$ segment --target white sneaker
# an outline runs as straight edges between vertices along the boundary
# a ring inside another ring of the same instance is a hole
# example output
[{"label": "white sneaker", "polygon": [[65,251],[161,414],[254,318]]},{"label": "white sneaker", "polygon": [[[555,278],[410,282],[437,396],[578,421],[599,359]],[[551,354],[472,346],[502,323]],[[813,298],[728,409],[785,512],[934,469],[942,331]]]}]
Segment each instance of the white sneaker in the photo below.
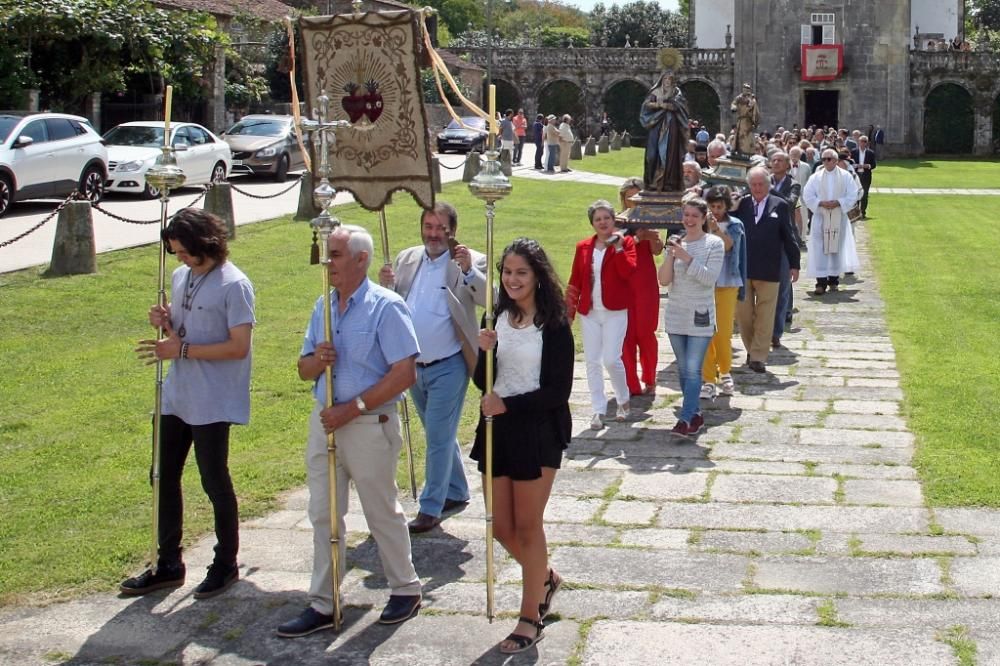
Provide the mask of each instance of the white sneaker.
[{"label": "white sneaker", "polygon": [[734,395],[735,389],[735,385],[731,374],[726,374],[721,376],[721,395],[730,396]]},{"label": "white sneaker", "polygon": [[603,429],[604,425],[603,420],[600,414],[594,413],[592,418],[590,428],[596,431]]},{"label": "white sneaker", "polygon": [[624,422],[630,415],[630,406],[629,402],[624,404],[620,404],[617,408],[616,415],[616,421],[620,422]]},{"label": "white sneaker", "polygon": [[717,389],[714,383],[707,382],[703,384],[700,393],[700,398],[706,400],[714,400],[717,395]]}]

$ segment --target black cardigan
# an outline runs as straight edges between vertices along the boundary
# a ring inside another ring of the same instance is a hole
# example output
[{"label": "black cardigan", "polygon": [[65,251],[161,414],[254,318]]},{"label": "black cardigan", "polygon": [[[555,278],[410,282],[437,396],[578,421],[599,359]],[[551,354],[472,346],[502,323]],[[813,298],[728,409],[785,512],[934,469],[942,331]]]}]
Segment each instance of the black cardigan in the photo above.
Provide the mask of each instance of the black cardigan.
[{"label": "black cardigan", "polygon": [[[573,336],[568,320],[559,325],[542,329],[542,351],[539,389],[531,392],[502,398],[509,415],[523,415],[529,418],[536,418],[547,411],[556,424],[562,442],[568,443],[572,436],[571,416],[568,402],[572,389],[575,352]],[[481,392],[485,392],[486,352],[480,350],[473,380]],[[495,369],[497,363],[495,346],[492,351]]]}]

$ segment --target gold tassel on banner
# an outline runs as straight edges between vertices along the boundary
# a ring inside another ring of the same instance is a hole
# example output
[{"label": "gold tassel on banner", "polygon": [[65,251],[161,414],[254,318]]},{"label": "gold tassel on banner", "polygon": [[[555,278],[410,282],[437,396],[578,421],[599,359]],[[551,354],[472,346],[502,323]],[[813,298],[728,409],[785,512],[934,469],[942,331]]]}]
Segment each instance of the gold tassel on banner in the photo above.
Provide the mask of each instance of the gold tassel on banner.
[{"label": "gold tassel on banner", "polygon": [[312,233],[312,243],[310,253],[310,265],[318,265],[320,262],[320,254],[317,231],[314,229]]}]

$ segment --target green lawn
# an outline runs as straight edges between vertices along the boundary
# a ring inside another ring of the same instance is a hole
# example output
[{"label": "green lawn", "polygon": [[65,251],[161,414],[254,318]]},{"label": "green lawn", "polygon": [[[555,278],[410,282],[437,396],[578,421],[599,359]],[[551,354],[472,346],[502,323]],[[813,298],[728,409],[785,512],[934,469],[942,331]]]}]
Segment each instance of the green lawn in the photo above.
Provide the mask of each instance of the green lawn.
[{"label": "green lawn", "polygon": [[1000,188],[1000,158],[984,158],[980,159],[937,157],[891,160],[880,162],[873,174],[873,187],[940,188]]},{"label": "green lawn", "polygon": [[901,376],[908,424],[917,437],[916,466],[924,483],[925,496],[931,506],[1000,506],[1000,437],[997,420],[1000,415],[1000,356],[996,351],[1000,319],[1000,240],[992,228],[994,197],[877,195],[872,201],[873,219],[867,223],[872,236],[876,269]]},{"label": "green lawn", "polygon": [[[144,315],[156,292],[157,249],[153,246],[99,255],[99,274],[55,279],[41,278],[38,268],[0,276],[0,530],[0,604],[15,603],[34,591],[54,596],[110,587],[141,565],[147,552],[150,510],[147,478],[154,371],[134,359],[134,341],[151,334]],[[311,232],[307,224],[285,220],[240,227],[231,259],[247,273],[256,286],[258,327],[255,332],[251,424],[233,429],[231,464],[244,518],[273,508],[281,492],[304,483],[303,449],[311,400],[308,384],[297,379],[295,364],[310,310],[321,289],[320,268],[308,265]],[[516,235],[531,235],[549,250],[562,276],[568,276],[574,242],[589,231],[585,209],[594,199],[613,197],[616,188],[562,183],[554,191],[550,183],[516,180],[514,194],[497,205],[496,251]],[[456,204],[461,216],[458,238],[481,250],[485,246],[484,206],[460,183],[446,186],[443,198]],[[388,211],[392,254],[419,241],[418,209],[409,197],[398,193]],[[187,539],[193,539],[211,528],[211,510],[201,490],[192,458],[185,478]],[[335,211],[344,223],[360,223],[377,233],[377,216],[353,205]],[[476,400],[468,400],[463,421],[463,437],[467,439],[475,426]],[[415,411],[410,409],[421,480],[423,437]],[[409,482],[402,464],[398,473],[401,487]]]}]

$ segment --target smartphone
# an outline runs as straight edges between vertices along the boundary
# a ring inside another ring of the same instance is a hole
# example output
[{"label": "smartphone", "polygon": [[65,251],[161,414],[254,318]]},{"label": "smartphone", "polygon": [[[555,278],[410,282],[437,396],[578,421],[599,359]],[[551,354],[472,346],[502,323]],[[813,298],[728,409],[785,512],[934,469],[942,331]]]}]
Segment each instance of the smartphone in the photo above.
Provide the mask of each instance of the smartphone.
[{"label": "smartphone", "polygon": [[455,252],[456,248],[459,244],[453,235],[447,238],[447,242],[449,250],[449,255],[451,259],[455,259]]}]

